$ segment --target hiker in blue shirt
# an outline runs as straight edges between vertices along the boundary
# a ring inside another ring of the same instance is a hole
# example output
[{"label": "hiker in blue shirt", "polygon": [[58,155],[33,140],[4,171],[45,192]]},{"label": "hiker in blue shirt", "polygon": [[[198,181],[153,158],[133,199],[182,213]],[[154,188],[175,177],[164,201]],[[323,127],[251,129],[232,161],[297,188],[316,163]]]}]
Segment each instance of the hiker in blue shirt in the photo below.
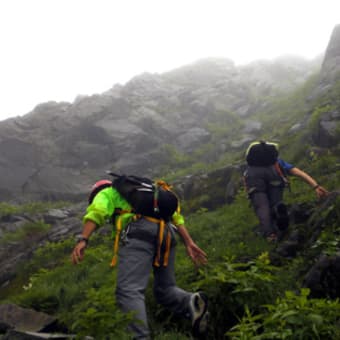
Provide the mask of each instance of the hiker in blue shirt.
[{"label": "hiker in blue shirt", "polygon": [[278,146],[274,143],[261,141],[250,144],[246,152],[247,168],[244,174],[245,186],[253,207],[260,223],[260,233],[270,242],[277,242],[279,230],[283,230],[287,229],[289,222],[289,218],[287,208],[283,201],[283,191],[288,182],[286,177],[290,175],[299,177],[312,187],[319,199],[329,194],[328,191],[317,183],[310,175],[291,164],[279,158],[278,157]]}]

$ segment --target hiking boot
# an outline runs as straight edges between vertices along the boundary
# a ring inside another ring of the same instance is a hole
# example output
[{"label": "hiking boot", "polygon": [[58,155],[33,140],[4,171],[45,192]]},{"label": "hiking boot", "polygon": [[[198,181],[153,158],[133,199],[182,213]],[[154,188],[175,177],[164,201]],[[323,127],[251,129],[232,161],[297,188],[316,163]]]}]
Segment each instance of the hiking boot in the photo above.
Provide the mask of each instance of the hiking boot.
[{"label": "hiking boot", "polygon": [[205,294],[201,292],[197,292],[192,294],[190,298],[189,305],[192,323],[192,333],[194,337],[198,338],[202,338],[206,335],[208,327],[208,323],[209,315],[207,308],[208,308],[208,299]]},{"label": "hiking boot", "polygon": [[286,205],[282,203],[281,203],[279,204],[278,204],[275,210],[276,214],[276,223],[279,230],[283,231],[287,229],[289,225],[289,220],[288,211]]}]

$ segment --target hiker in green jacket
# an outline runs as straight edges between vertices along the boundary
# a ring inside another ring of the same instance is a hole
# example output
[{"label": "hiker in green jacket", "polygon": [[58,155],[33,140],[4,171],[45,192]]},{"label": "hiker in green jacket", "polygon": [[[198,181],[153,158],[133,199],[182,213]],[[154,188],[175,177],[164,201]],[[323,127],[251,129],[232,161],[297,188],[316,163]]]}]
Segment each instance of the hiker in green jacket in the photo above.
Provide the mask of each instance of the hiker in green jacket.
[{"label": "hiker in green jacket", "polygon": [[245,184],[248,195],[260,223],[260,233],[270,242],[276,242],[280,232],[288,228],[289,218],[287,207],[283,202],[283,191],[287,184],[287,176],[297,176],[306,182],[315,192],[318,198],[324,197],[329,194],[326,189],[317,183],[317,181],[308,174],[291,164],[286,162],[278,157],[278,145],[274,143],[259,141],[250,144],[246,152],[247,168],[244,174]]},{"label": "hiker in green jacket", "polygon": [[[196,265],[207,264],[207,255],[193,240],[185,226],[183,216],[177,211],[167,218],[161,220],[151,216],[138,216],[131,212],[132,207],[127,201],[112,185],[97,193],[83,218],[83,230],[81,236],[72,253],[72,262],[77,265],[83,259],[91,234],[106,222],[118,208],[122,212],[119,216],[118,225],[123,229],[115,241],[115,251],[117,251],[119,240],[120,244],[118,252],[119,256],[117,278],[116,298],[119,306],[124,312],[134,312],[138,321],[130,325],[129,329],[134,335],[134,339],[150,339],[150,333],[147,322],[144,294],[148,283],[150,271],[153,270],[154,280],[154,292],[157,302],[163,305],[173,312],[191,319],[194,336],[199,336],[206,333],[208,323],[207,298],[202,292],[190,293],[176,286],[174,270],[175,258],[175,234],[178,233],[183,241],[188,255]],[[117,260],[114,256],[113,266]]]}]

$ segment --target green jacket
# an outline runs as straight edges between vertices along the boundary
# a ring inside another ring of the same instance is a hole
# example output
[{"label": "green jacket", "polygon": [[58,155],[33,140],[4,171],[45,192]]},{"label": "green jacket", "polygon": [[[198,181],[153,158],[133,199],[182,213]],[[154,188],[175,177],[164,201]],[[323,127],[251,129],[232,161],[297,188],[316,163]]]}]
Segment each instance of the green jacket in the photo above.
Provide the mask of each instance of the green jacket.
[{"label": "green jacket", "polygon": [[[89,220],[93,221],[99,227],[103,225],[110,219],[116,208],[129,211],[132,209],[131,205],[121,196],[117,190],[112,187],[108,187],[100,191],[95,197],[93,201],[87,208],[86,213],[83,218],[83,223]],[[175,212],[172,217],[172,222],[176,225],[184,225],[184,218],[179,212]],[[124,228],[131,220],[134,214],[130,213],[126,213],[121,216],[122,222]]]}]

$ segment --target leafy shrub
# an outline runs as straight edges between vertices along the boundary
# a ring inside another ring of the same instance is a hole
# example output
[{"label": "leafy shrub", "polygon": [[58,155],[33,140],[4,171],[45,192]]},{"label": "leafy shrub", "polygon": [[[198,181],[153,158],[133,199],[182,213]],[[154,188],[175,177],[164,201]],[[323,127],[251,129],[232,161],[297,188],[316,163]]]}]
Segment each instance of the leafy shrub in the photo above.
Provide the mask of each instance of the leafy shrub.
[{"label": "leafy shrub", "polygon": [[93,336],[97,339],[129,339],[132,337],[126,334],[126,328],[128,324],[133,318],[133,314],[124,314],[117,308],[115,300],[113,297],[113,292],[112,287],[107,287],[107,286],[100,289],[90,288],[85,294],[84,300],[81,304],[77,304],[74,313],[78,316],[76,321],[72,324],[71,329],[74,332],[81,338],[88,335]]},{"label": "leafy shrub", "polygon": [[268,253],[262,253],[256,260],[245,263],[234,263],[229,260],[219,264],[215,264],[212,268],[202,273],[203,278],[194,284],[194,288],[199,288],[205,291],[210,297],[210,311],[212,315],[213,322],[212,326],[215,331],[215,338],[221,338],[223,334],[223,330],[225,331],[237,322],[237,317],[243,315],[245,310],[245,306],[249,306],[250,310],[257,310],[261,304],[271,302],[277,293],[275,284],[275,267],[271,266]]},{"label": "leafy shrub", "polygon": [[0,202],[0,217],[6,216],[14,214],[18,212],[18,208],[16,206],[12,205],[9,204],[4,202]]},{"label": "leafy shrub", "polygon": [[227,333],[231,339],[255,340],[270,339],[284,339],[288,340],[303,339],[307,340],[320,339],[339,339],[340,334],[338,324],[340,316],[340,305],[338,300],[333,301],[321,299],[308,299],[309,289],[303,288],[299,294],[289,291],[285,292],[285,297],[276,299],[275,304],[270,304],[264,305],[264,311],[258,314],[252,315],[248,307],[245,315],[241,320],[239,324],[235,326]]}]

